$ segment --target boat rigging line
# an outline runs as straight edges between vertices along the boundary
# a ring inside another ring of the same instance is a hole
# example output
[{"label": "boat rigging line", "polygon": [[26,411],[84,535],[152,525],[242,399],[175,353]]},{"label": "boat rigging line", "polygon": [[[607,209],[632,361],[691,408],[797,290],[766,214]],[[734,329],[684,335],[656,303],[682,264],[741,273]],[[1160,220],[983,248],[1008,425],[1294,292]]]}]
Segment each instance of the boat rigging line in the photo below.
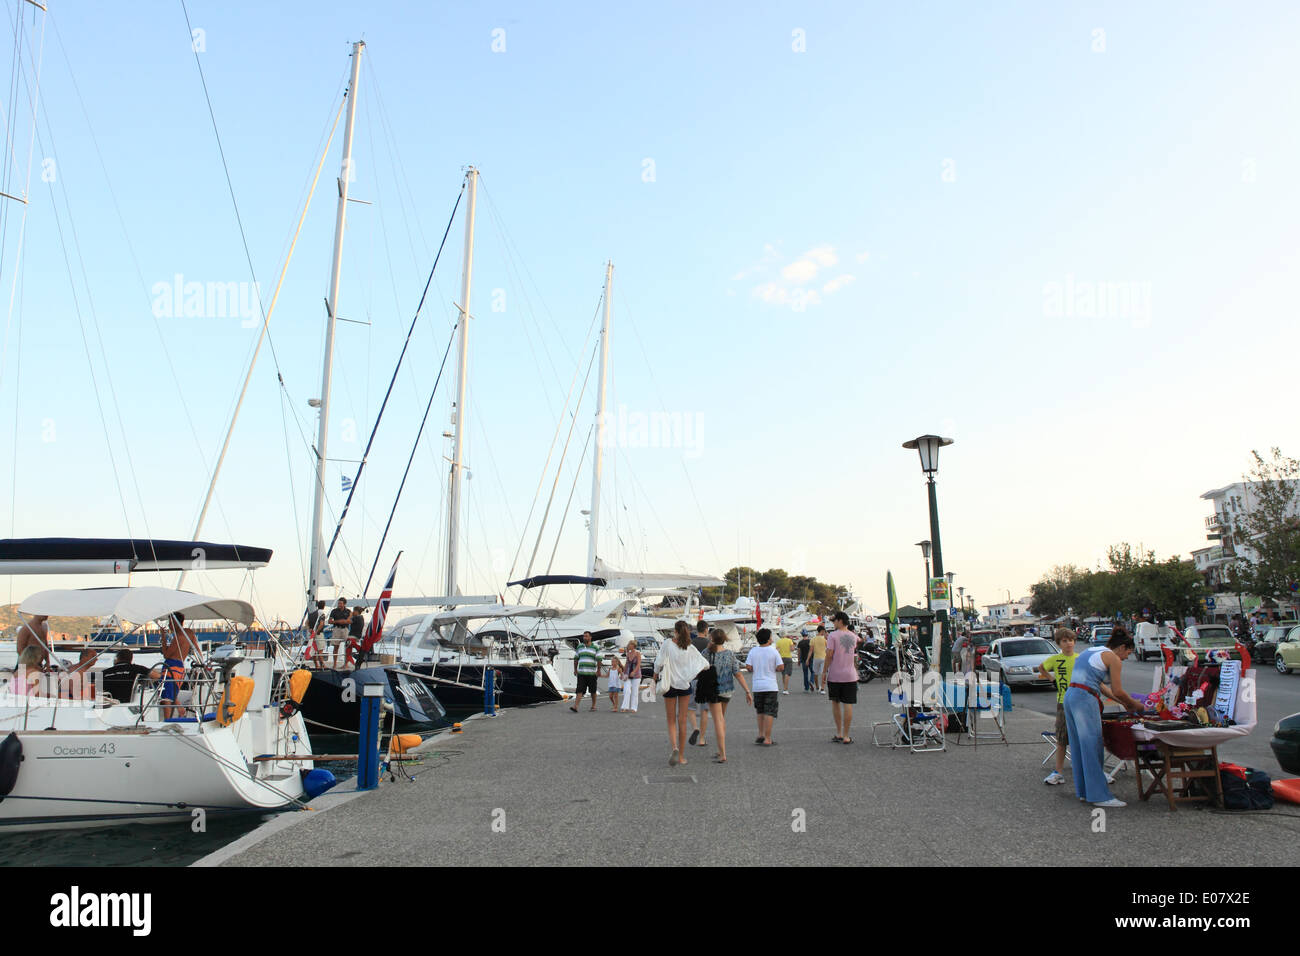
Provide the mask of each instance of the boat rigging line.
[{"label": "boat rigging line", "polygon": [[[358,466],[326,553],[326,559],[330,557],[341,532],[344,521],[347,517],[352,500],[356,492],[381,421],[389,399],[409,346],[411,338],[423,309],[427,296],[430,287],[461,201],[464,197],[465,185],[463,182],[461,188],[448,221],[439,247],[422,292],[393,372]],[[370,583],[367,579],[367,591]],[[447,358],[444,354],[444,363]]]},{"label": "boat rigging line", "polygon": [[368,592],[405,485],[426,424],[428,415],[438,388],[460,322],[465,321],[466,313],[462,311],[462,316],[453,328],[432,389],[397,492],[380,540],[375,552],[375,558],[361,593],[363,598]]}]

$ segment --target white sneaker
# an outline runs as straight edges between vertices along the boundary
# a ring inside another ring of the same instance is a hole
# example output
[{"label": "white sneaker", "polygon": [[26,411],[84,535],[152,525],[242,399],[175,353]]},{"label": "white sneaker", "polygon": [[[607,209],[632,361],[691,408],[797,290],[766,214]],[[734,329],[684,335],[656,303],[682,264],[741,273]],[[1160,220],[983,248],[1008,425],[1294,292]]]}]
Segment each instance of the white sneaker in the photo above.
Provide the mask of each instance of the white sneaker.
[{"label": "white sneaker", "polygon": [[785,695],[789,695],[789,691],[787,690],[783,691],[782,693]]},{"label": "white sneaker", "polygon": [[1120,800],[1116,798],[1111,799],[1103,802],[1094,802],[1093,806],[1105,808],[1121,808],[1127,806],[1126,802]]},{"label": "white sneaker", "polygon": [[823,695],[827,694],[826,693],[825,689],[823,689],[819,692]]},{"label": "white sneaker", "polygon": [[1058,772],[1054,771],[1046,777],[1043,782],[1047,785],[1059,785],[1064,784],[1065,778]]}]

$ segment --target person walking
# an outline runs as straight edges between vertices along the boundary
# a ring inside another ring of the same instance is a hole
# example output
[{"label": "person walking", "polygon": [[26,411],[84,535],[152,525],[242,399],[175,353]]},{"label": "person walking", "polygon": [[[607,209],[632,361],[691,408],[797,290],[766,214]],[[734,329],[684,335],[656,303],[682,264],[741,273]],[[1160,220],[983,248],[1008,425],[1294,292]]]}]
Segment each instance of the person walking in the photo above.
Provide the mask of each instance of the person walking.
[{"label": "person walking", "polygon": [[622,692],[624,667],[617,654],[613,654],[607,669],[608,684],[607,689],[612,711],[617,712],[619,708],[619,700]]},{"label": "person walking", "polygon": [[623,695],[620,713],[636,713],[639,701],[639,691],[641,679],[642,656],[637,646],[635,638],[628,640],[624,650],[625,660],[623,687]]},{"label": "person walking", "polygon": [[576,698],[570,710],[577,713],[583,698],[588,691],[591,695],[591,711],[597,711],[598,692],[597,688],[600,665],[600,654],[592,644],[592,635],[590,631],[585,631],[582,637],[582,642],[576,650],[574,666],[577,679]]},{"label": "person walking", "polygon": [[816,690],[822,694],[826,694],[825,687],[824,670],[827,644],[826,629],[824,625],[818,625],[816,632],[810,641],[813,654],[813,661],[814,683]]},{"label": "person walking", "polygon": [[837,626],[827,639],[827,653],[825,667],[825,677],[829,692],[836,732],[831,742],[847,744],[854,743],[850,732],[853,708],[857,700],[857,687],[856,649],[861,639],[849,629],[848,615],[842,611],[836,613],[833,619]]},{"label": "person walking", "polygon": [[711,633],[711,644],[706,658],[716,674],[716,693],[709,701],[710,712],[713,718],[718,748],[713,757],[715,763],[726,763],[726,711],[734,690],[735,683],[739,682],[745,690],[747,702],[752,705],[753,698],[740,665],[733,652],[726,648],[726,637],[722,629],[714,629]]},{"label": "person walking", "polygon": [[745,664],[745,670],[753,674],[753,698],[759,734],[755,743],[766,746],[777,745],[772,739],[773,723],[779,712],[779,693],[778,674],[782,668],[780,655],[771,644],[771,631],[767,628],[760,628],[757,633],[758,645],[749,652]]},{"label": "person walking", "polygon": [[809,693],[815,691],[815,683],[813,677],[813,668],[811,640],[806,629],[801,632],[801,639],[798,644],[798,650],[803,679],[804,692]]},{"label": "person walking", "polygon": [[[692,731],[688,742],[690,745],[707,746],[703,738],[706,733],[709,713],[708,704],[699,702],[696,695],[696,686],[693,680],[690,690],[690,696],[687,703],[688,711],[688,718]],[[710,646],[707,625],[701,618],[690,638],[691,644],[703,655]]]},{"label": "person walking", "polygon": [[1142,713],[1142,706],[1123,690],[1121,682],[1122,663],[1133,653],[1134,641],[1122,625],[1116,625],[1105,647],[1088,647],[1077,656],[1063,702],[1068,735],[1071,744],[1074,784],[1078,799],[1100,807],[1119,808],[1127,805],[1111,793],[1105,777],[1101,714],[1103,694],[1119,702],[1130,712]]},{"label": "person walking", "polygon": [[672,749],[669,766],[685,765],[689,761],[683,756],[687,743],[687,704],[691,691],[691,684],[707,664],[702,654],[692,645],[690,627],[684,620],[675,623],[673,639],[662,644],[656,657],[654,678],[657,685],[662,679],[667,688],[663,693],[668,733]]},{"label": "person walking", "polygon": [[784,635],[774,642],[783,666],[782,677],[782,694],[789,695],[789,684],[793,668],[793,654],[794,642],[792,638]]}]

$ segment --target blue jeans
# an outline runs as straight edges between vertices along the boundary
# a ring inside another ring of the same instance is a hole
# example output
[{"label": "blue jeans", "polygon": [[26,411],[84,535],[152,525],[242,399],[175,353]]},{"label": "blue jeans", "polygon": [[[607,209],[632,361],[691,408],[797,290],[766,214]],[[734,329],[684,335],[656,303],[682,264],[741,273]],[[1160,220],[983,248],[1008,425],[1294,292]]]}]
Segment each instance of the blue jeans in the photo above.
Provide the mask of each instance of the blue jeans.
[{"label": "blue jeans", "polygon": [[1091,803],[1099,803],[1114,799],[1104,775],[1104,751],[1101,716],[1097,699],[1086,691],[1070,686],[1066,691],[1063,703],[1073,767],[1073,773],[1076,795]]},{"label": "blue jeans", "polygon": [[815,690],[815,680],[813,674],[812,661],[810,660],[802,663],[802,668],[804,684],[804,690],[807,691]]}]

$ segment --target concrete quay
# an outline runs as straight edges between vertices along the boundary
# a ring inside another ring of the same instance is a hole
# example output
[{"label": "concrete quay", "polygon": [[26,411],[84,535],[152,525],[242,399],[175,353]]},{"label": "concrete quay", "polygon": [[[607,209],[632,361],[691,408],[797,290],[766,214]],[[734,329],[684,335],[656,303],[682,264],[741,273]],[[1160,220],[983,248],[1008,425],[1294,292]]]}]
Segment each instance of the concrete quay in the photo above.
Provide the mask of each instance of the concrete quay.
[{"label": "concrete quay", "polygon": [[444,735],[425,743],[414,783],[400,779],[352,799],[342,787],[314,803],[317,811],[286,814],[198,865],[378,866],[690,865],[1146,865],[1170,858],[1170,847],[1187,846],[1190,827],[1197,846],[1217,848],[1202,861],[1207,865],[1294,865],[1300,853],[1300,807],[1279,803],[1272,812],[1235,813],[1185,805],[1173,813],[1162,796],[1140,803],[1131,770],[1120,774],[1112,790],[1130,806],[1103,812],[1077,801],[1071,785],[1044,786],[1042,734],[1054,721],[1044,714],[1019,706],[1006,715],[1007,743],[949,738],[948,752],[918,753],[873,747],[871,725],[894,714],[881,684],[862,685],[850,746],[832,743],[833,723],[827,697],[794,690],[782,697],[771,748],[757,746],[754,714],[740,696],[729,712],[727,765],[712,763],[713,746],[692,748],[687,767],[672,767],[662,702],[642,703],[638,715],[613,714],[603,696],[599,712],[571,713],[566,702],[504,711],[497,718],[470,720],[461,735]]}]

